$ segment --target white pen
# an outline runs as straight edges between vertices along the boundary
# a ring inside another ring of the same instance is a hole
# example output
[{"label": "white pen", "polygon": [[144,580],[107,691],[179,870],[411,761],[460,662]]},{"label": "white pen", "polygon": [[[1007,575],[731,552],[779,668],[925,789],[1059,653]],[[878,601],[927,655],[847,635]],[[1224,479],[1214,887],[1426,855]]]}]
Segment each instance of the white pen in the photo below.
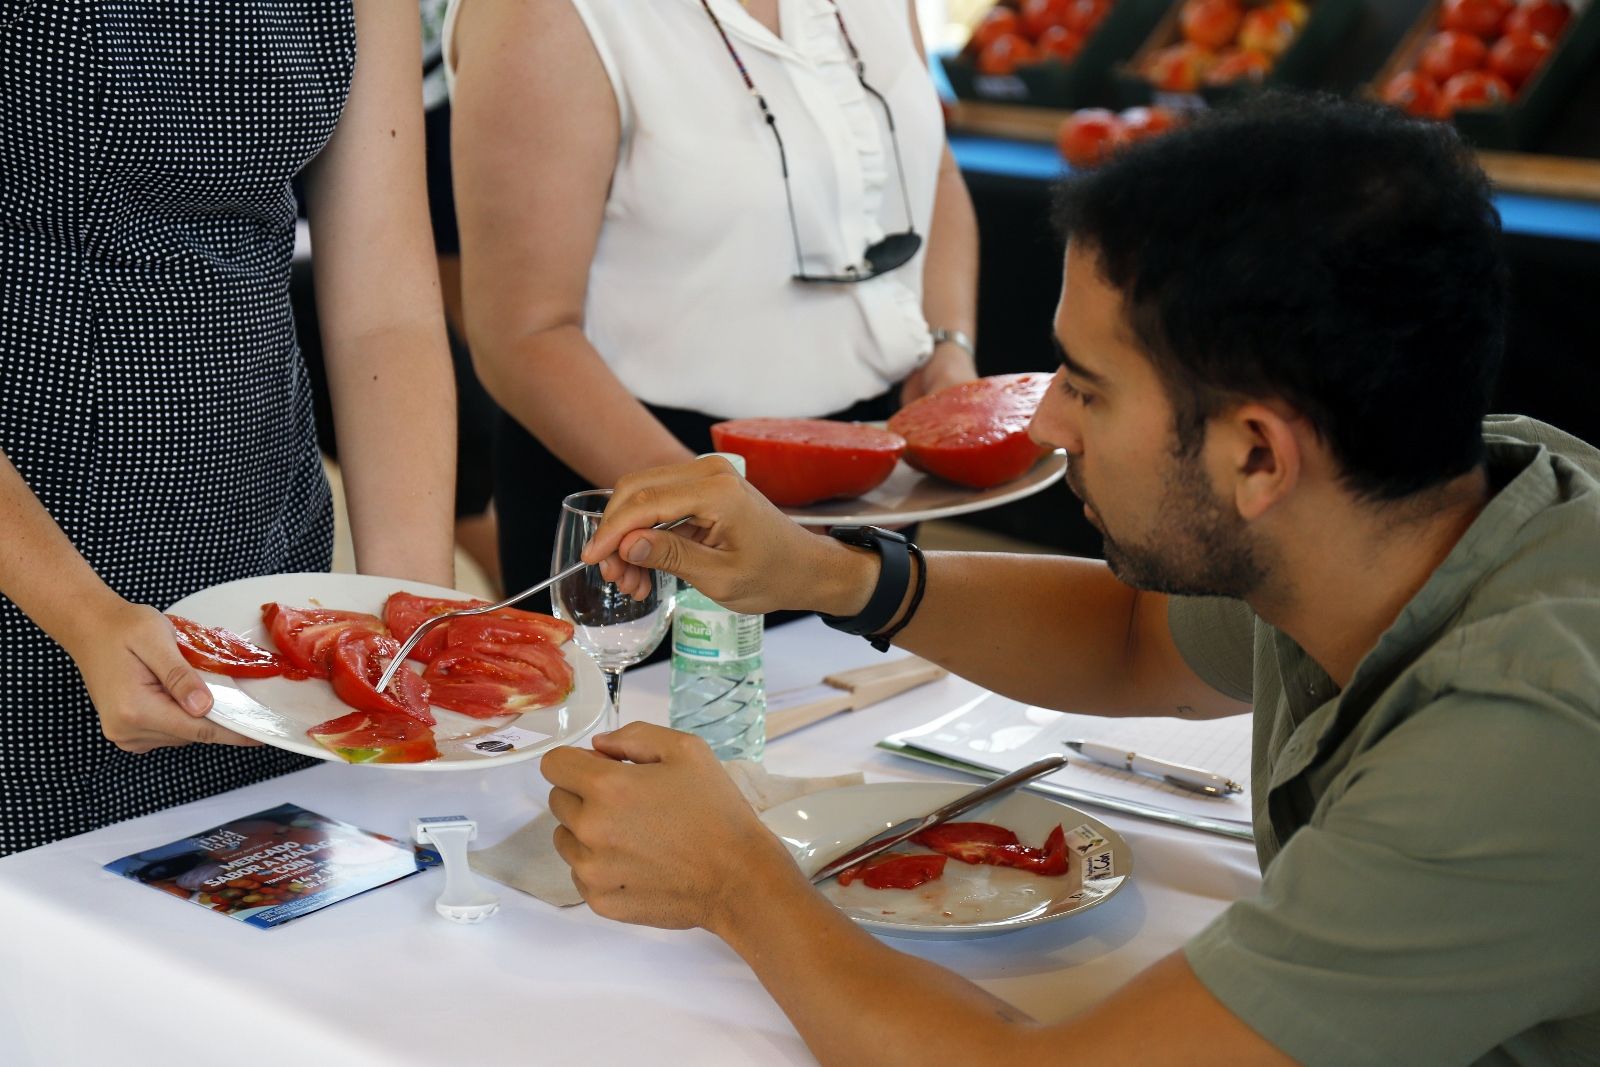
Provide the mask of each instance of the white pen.
[{"label": "white pen", "polygon": [[1065,746],[1096,762],[1163,779],[1175,786],[1210,796],[1221,797],[1244,791],[1239,784],[1221,775],[1198,768],[1163,761],[1105,744],[1081,741],[1066,741]]}]

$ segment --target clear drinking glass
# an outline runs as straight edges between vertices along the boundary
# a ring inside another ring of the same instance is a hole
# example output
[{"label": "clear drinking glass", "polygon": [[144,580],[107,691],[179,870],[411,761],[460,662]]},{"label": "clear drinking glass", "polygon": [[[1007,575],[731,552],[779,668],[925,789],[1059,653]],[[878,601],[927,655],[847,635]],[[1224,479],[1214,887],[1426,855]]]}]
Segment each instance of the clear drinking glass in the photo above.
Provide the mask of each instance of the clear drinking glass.
[{"label": "clear drinking glass", "polygon": [[[648,596],[636,601],[602,578],[598,566],[585,567],[554,585],[550,591],[555,616],[574,625],[574,641],[598,663],[606,677],[611,706],[603,728],[610,731],[620,725],[620,687],[623,670],[645,658],[656,648],[669,629],[676,584],[674,576],[654,570],[648,572],[651,584]],[[612,491],[590,490],[568,495],[563,501],[552,561],[552,575],[580,561],[582,551],[597,528]]]}]

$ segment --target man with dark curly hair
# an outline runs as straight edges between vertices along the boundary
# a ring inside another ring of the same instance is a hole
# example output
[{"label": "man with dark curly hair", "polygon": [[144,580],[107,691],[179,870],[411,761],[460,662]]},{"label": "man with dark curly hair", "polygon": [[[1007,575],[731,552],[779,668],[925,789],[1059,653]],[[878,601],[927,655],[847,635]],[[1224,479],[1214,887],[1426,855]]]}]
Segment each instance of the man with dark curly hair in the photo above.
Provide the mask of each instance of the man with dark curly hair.
[{"label": "man with dark curly hair", "polygon": [[[1254,711],[1254,827],[1265,881],[1184,946],[1080,1018],[1037,1025],[936,966],[895,953],[852,925],[810,887],[694,738],[639,723],[545,758],[559,848],[595,911],[630,922],[709,928],[745,957],[822,1061],[1040,1063],[1556,1064],[1600,1061],[1600,591],[1600,452],[1531,419],[1484,417],[1501,352],[1506,300],[1499,227],[1483,174],[1449,129],[1364,105],[1302,97],[1269,100],[1142,145],[1063,189],[1057,217],[1068,244],[1056,332],[1063,366],[1033,422],[1033,436],[1070,453],[1069,482],[1105,538],[1106,564],[1059,557],[927,554],[924,597],[913,613],[916,566],[892,565],[890,538],[866,549],[801,531],[714,458],[625,478],[588,555],[627,590],[647,566],[669,569],[736,611],[812,608],[851,633],[899,630],[894,642],[1006,695],[1047,707],[1206,717]],[[692,514],[692,536],[648,527]]]}]

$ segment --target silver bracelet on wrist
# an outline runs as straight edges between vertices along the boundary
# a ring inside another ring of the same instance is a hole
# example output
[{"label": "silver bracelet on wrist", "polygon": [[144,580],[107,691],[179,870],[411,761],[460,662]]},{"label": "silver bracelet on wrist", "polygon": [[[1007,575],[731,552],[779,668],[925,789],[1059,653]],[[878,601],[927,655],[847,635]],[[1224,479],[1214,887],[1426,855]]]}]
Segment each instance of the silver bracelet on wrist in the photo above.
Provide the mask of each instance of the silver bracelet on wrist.
[{"label": "silver bracelet on wrist", "polygon": [[969,357],[975,359],[975,346],[970,337],[960,330],[951,330],[940,327],[930,328],[930,335],[935,348],[940,344],[948,342],[954,344],[966,352]]}]

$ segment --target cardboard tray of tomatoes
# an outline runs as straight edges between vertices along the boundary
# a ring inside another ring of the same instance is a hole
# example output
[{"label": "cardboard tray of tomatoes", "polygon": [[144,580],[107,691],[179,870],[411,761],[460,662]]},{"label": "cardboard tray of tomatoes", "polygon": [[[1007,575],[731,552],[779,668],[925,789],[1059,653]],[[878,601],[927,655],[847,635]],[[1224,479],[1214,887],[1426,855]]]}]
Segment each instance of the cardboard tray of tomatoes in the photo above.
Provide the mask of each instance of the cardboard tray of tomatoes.
[{"label": "cardboard tray of tomatoes", "polygon": [[[1168,0],[1034,0],[1031,11],[1027,0],[998,0],[960,53],[937,56],[958,99],[1048,108],[1072,108],[1109,101],[1112,92],[1109,74],[1114,64],[1133,52],[1160,18]],[[1054,18],[1070,17],[1070,8],[1079,3],[1104,9],[1080,43],[1067,46],[1068,60],[1038,44],[1058,7],[1062,13]],[[1003,46],[986,55],[986,45],[1009,32],[1022,39],[1014,56]]]},{"label": "cardboard tray of tomatoes", "polygon": [[[1574,90],[1583,73],[1600,57],[1600,3],[1595,0],[1566,0],[1573,13],[1562,31],[1552,39],[1549,53],[1505,103],[1460,108],[1436,117],[1449,118],[1468,141],[1483,149],[1516,151],[1533,147],[1542,131]],[[1431,40],[1444,28],[1441,23],[1445,0],[1430,2],[1365,91],[1368,96],[1382,100],[1385,88],[1398,76],[1417,69]],[[1505,35],[1499,32],[1485,36],[1485,43],[1497,42]],[[1488,69],[1489,58],[1474,67]],[[1522,6],[1520,0],[1510,0],[1511,8]],[[1492,56],[1492,45],[1485,55]]]},{"label": "cardboard tray of tomatoes", "polygon": [[[1195,45],[1186,32],[1186,8],[1229,5],[1218,0],[1178,0],[1170,6],[1139,49],[1126,62],[1115,66],[1112,75],[1118,103],[1125,108],[1159,102],[1188,106],[1227,104],[1263,86],[1314,88],[1324,68],[1361,15],[1364,0],[1293,0],[1305,10],[1286,38],[1266,48],[1252,48],[1250,19],[1263,19],[1284,0],[1234,0],[1231,6],[1243,9],[1243,17],[1230,34],[1225,24],[1217,39],[1230,38],[1223,45]],[[1149,74],[1152,65],[1165,59],[1177,60],[1166,64],[1171,80]],[[1236,60],[1254,60],[1240,65]]]}]

